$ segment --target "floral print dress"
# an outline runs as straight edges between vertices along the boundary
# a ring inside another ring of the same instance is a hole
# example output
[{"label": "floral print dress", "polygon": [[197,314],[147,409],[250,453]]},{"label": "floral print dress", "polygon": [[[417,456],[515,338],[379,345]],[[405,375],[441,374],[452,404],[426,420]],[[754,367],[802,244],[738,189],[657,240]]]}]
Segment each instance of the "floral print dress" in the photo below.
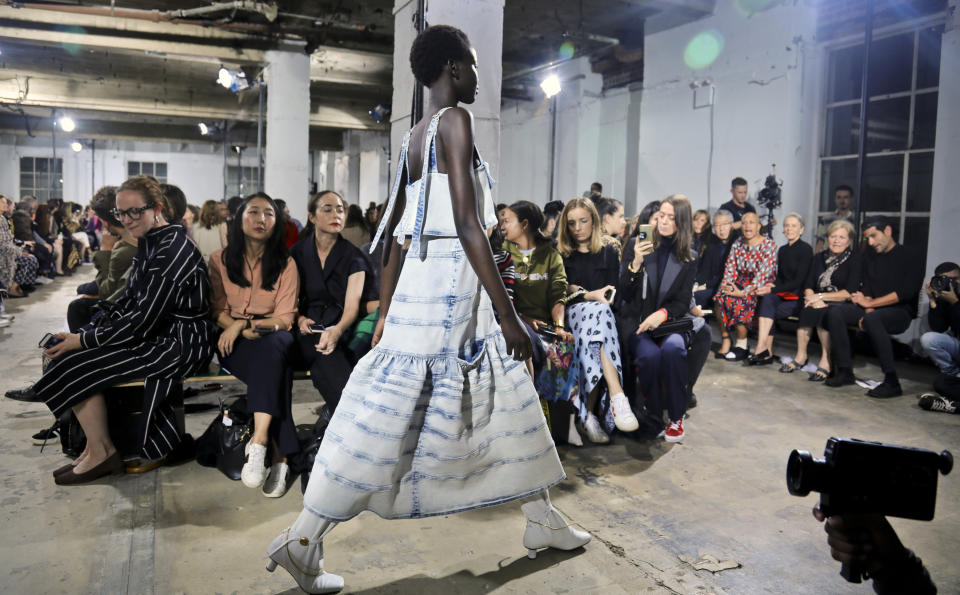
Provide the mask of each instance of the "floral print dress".
[{"label": "floral print dress", "polygon": [[[772,239],[766,238],[754,246],[749,246],[741,237],[735,243],[726,262],[725,269],[721,284],[732,284],[741,289],[750,286],[756,288],[775,280],[777,265],[777,245]],[[758,298],[754,293],[744,297],[736,297],[722,294],[720,290],[714,298],[719,319],[724,328],[730,328],[741,323],[748,328],[754,327]]]}]

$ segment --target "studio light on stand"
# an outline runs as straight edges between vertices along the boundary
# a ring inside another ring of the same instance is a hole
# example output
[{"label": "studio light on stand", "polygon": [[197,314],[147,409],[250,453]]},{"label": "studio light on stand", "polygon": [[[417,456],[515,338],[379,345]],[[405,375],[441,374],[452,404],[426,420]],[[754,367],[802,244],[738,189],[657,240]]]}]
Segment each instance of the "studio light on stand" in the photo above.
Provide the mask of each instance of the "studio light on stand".
[{"label": "studio light on stand", "polygon": [[225,66],[221,66],[218,72],[217,83],[233,92],[241,91],[247,89],[250,85],[243,70],[231,70]]},{"label": "studio light on stand", "polygon": [[203,136],[207,136],[209,133],[209,129],[208,125],[204,122],[199,122],[198,126],[199,128],[200,134]]},{"label": "studio light on stand", "polygon": [[391,114],[391,106],[381,103],[376,106],[368,111],[369,115],[379,124],[387,117]]},{"label": "studio light on stand", "polygon": [[549,99],[560,93],[562,89],[559,77],[555,74],[550,74],[539,84],[547,99]]},{"label": "studio light on stand", "polygon": [[73,141],[70,146],[72,150],[76,153],[79,153],[83,148],[83,146],[81,142],[77,141]]}]

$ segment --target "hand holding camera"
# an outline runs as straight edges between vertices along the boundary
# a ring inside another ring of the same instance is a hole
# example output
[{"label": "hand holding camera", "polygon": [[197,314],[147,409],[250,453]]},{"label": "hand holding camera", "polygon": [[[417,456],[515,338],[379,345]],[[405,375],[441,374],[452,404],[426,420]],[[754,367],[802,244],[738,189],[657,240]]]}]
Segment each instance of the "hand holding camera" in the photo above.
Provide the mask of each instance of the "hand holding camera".
[{"label": "hand holding camera", "polygon": [[[951,305],[956,304],[960,298],[958,298],[958,279],[945,275],[934,275],[927,285],[927,292],[932,301],[938,299],[942,299]],[[932,302],[931,307],[936,307]]]}]

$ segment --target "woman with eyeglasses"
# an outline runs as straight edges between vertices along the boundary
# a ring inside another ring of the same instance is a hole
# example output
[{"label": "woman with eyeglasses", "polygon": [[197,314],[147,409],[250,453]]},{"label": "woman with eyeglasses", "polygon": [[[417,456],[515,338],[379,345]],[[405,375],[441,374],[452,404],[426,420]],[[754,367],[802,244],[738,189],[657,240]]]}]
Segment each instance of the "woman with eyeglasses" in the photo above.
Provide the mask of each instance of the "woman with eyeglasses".
[{"label": "woman with eyeglasses", "polygon": [[292,368],[290,360],[294,340],[291,332],[296,314],[299,283],[297,266],[287,252],[283,217],[277,205],[267,194],[260,192],[245,198],[230,224],[228,246],[211,254],[209,266],[213,297],[212,313],[214,321],[221,330],[217,345],[221,365],[247,384],[247,401],[254,418],[253,435],[245,448],[246,460],[241,472],[241,483],[250,488],[262,487],[261,492],[265,497],[279,497],[285,494],[294,478],[286,459],[300,451],[292,415]]},{"label": "woman with eyeglasses", "polygon": [[57,417],[71,407],[87,438],[85,451],[73,462],[54,471],[55,482],[60,485],[82,484],[109,474],[123,473],[124,465],[108,431],[104,389],[144,377],[144,395],[136,446],[142,459],[161,460],[178,446],[183,438],[168,397],[181,380],[207,364],[212,354],[212,326],[209,319],[209,281],[204,261],[180,225],[169,224],[163,215],[166,203],[158,182],[146,176],[136,176],[125,181],[117,190],[115,216],[139,243],[123,296],[93,325],[84,326],[76,333],[55,333],[58,343],[46,349],[44,354],[54,361],[33,388],[17,392],[17,400],[44,402]]}]

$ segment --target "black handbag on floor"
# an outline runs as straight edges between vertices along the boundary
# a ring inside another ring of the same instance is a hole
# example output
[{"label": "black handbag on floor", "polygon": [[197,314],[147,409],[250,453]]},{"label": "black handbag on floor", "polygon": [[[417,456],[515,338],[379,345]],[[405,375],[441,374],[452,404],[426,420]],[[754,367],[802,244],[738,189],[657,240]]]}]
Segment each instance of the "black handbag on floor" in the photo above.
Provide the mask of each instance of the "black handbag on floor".
[{"label": "black handbag on floor", "polygon": [[232,480],[239,480],[245,460],[245,448],[253,434],[253,419],[248,409],[245,397],[240,397],[228,405],[221,401],[220,411],[203,434],[196,442],[196,459],[201,465],[215,467]]},{"label": "black handbag on floor", "polygon": [[289,460],[292,473],[299,473],[301,477],[301,492],[305,493],[317,452],[322,441],[327,427],[331,419],[331,414],[328,407],[324,404],[315,423],[311,426],[298,426],[298,430],[302,428],[303,432],[298,431],[298,437],[300,442],[300,451]]}]

